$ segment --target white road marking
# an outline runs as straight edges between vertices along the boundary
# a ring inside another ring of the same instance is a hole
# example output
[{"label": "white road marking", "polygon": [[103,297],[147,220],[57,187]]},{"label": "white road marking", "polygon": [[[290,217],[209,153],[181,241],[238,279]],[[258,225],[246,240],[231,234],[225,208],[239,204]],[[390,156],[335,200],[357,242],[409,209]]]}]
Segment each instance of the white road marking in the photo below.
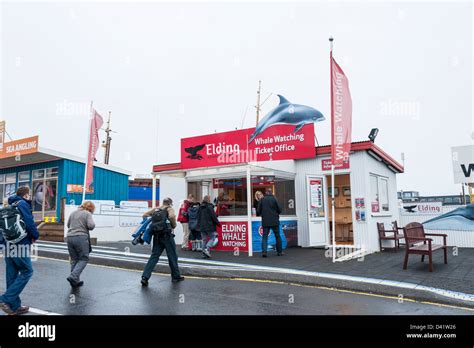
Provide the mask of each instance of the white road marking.
[{"label": "white road marking", "polygon": [[[209,260],[204,259],[178,258],[178,261],[182,262],[181,266],[189,268],[199,268],[223,270],[255,271],[260,272],[268,272],[295,275],[301,275],[310,277],[331,279],[386,286],[408,289],[413,289],[432,293],[449,298],[458,299],[470,302],[474,302],[474,294],[471,294],[405,282],[401,282],[381,279],[330,273],[305,271],[287,268],[273,267]],[[90,256],[105,259],[126,261],[144,263],[150,256],[146,254],[117,251],[99,250],[101,251],[92,252]],[[46,248],[40,247],[39,250],[68,254],[67,248],[59,247],[58,249],[54,248]],[[161,256],[159,264],[167,264],[167,256]]]},{"label": "white road marking", "polygon": [[35,308],[31,308],[30,306],[29,312],[32,313],[40,315],[63,315],[58,313],[43,310]]}]

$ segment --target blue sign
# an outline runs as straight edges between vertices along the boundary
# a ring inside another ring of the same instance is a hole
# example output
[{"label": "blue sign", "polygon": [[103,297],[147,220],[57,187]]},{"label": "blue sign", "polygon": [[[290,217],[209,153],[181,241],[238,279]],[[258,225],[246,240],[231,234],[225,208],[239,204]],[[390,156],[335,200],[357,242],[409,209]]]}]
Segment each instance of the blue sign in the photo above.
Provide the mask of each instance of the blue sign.
[{"label": "blue sign", "polygon": [[[263,229],[260,221],[252,221],[252,246],[254,252],[262,252],[262,241]],[[289,221],[281,221],[279,231],[282,241],[282,248],[285,249],[287,248],[288,244],[286,235],[287,231],[290,232],[296,231],[297,220],[291,220]],[[274,234],[271,229],[268,238],[268,250],[276,250],[276,240]]]}]

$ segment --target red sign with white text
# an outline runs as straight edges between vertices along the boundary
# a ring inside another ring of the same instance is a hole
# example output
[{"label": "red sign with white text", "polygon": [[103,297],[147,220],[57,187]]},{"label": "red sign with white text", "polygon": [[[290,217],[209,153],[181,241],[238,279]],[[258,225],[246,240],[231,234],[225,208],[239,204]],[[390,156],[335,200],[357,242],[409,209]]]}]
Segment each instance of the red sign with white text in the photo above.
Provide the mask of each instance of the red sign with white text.
[{"label": "red sign with white text", "polygon": [[218,166],[262,161],[295,159],[315,157],[316,154],[314,136],[314,123],[308,123],[294,134],[295,125],[273,125],[265,130],[249,143],[248,143],[255,128],[244,129],[181,139],[181,165],[183,169]]},{"label": "red sign with white text", "polygon": [[332,104],[331,111],[331,126],[332,132],[331,137],[332,163],[335,165],[341,164],[349,158],[351,146],[352,118],[352,102],[348,80],[343,71],[333,58],[331,49],[331,100]]},{"label": "red sign with white text", "polygon": [[219,240],[218,245],[211,250],[230,251],[238,250],[241,251],[248,251],[248,225],[246,221],[234,222],[222,221],[220,226],[217,227],[218,238]]},{"label": "red sign with white text", "polygon": [[[321,162],[323,172],[324,171],[332,170],[331,169],[331,159],[323,159]],[[349,169],[350,165],[349,163],[349,159],[346,159],[348,160],[341,163],[342,164],[335,165],[335,170],[345,169]]]}]

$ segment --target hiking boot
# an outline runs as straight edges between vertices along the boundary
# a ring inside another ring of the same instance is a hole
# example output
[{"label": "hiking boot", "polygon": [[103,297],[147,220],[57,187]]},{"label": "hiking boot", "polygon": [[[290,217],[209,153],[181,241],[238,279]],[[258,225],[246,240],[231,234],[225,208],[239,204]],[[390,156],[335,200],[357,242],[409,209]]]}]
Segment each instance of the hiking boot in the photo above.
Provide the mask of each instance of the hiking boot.
[{"label": "hiking boot", "polygon": [[177,278],[173,278],[172,281],[174,283],[181,282],[179,281],[184,281],[185,278],[182,276],[181,276]]},{"label": "hiking boot", "polygon": [[27,306],[20,306],[15,312],[14,314],[19,315],[24,314],[29,312],[29,307]]},{"label": "hiking boot", "polygon": [[14,315],[15,313],[8,304],[4,302],[0,302],[0,309],[4,311],[6,314],[10,315]]},{"label": "hiking boot", "polygon": [[141,284],[143,287],[147,287],[149,285],[148,280],[147,278],[143,277],[141,279]]}]

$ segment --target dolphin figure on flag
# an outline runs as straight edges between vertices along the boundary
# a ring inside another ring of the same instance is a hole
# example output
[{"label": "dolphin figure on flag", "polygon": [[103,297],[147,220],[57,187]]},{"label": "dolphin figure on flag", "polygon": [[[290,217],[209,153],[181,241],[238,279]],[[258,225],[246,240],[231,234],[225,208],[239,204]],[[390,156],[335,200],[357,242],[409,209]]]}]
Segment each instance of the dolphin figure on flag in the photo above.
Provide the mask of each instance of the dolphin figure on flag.
[{"label": "dolphin figure on flag", "polygon": [[423,225],[426,229],[435,230],[445,230],[468,231],[472,231],[474,234],[474,204],[470,204],[463,207],[458,208],[454,210],[431,219],[424,222]]},{"label": "dolphin figure on flag", "polygon": [[296,125],[293,133],[297,133],[306,124],[325,120],[325,119],[321,112],[313,108],[308,106],[290,103],[286,98],[279,94],[278,96],[280,100],[279,105],[270,111],[258,124],[255,130],[252,134],[248,142],[250,143],[260,134],[266,129],[276,124],[283,124]]}]

